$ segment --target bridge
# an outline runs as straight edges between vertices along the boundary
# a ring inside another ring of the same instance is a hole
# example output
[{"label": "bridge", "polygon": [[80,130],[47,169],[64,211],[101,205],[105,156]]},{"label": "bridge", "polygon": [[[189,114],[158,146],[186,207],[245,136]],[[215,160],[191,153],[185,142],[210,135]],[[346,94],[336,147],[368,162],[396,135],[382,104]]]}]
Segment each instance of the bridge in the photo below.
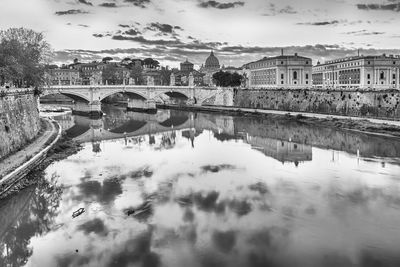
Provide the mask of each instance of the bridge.
[{"label": "bridge", "polygon": [[104,117],[97,119],[93,119],[83,116],[77,116],[72,117],[68,115],[61,115],[56,120],[62,125],[63,130],[67,132],[68,136],[79,143],[94,142],[98,142],[104,140],[111,140],[149,135],[150,136],[162,133],[167,133],[178,130],[187,130],[197,132],[207,129],[219,133],[225,133],[229,135],[233,135],[234,130],[232,117],[222,116],[217,120],[208,114],[198,114],[194,117],[194,113],[180,114],[176,114],[172,111],[166,110],[160,110],[155,114],[146,114],[135,112],[131,112],[111,113]]},{"label": "bridge", "polygon": [[173,86],[119,85],[69,85],[67,86],[57,85],[42,88],[42,96],[54,94],[62,94],[72,98],[75,102],[74,110],[86,114],[101,114],[101,102],[108,97],[120,93],[128,95],[128,109],[137,110],[156,110],[156,104],[166,104],[170,103],[171,99],[176,98],[183,99],[186,105],[218,105],[233,106],[233,88],[207,87],[185,86]]}]

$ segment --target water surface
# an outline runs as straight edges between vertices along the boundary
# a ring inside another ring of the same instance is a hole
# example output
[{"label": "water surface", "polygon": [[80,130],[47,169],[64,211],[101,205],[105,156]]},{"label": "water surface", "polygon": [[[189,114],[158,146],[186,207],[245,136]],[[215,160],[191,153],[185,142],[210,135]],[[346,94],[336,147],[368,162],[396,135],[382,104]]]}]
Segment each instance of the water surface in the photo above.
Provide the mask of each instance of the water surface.
[{"label": "water surface", "polygon": [[[57,117],[69,136],[83,144],[83,149],[76,154],[51,165],[44,171],[35,173],[40,182],[0,204],[0,266],[231,266],[400,266],[400,140],[300,124],[295,121],[248,117],[235,117],[201,113],[161,110],[155,115],[127,112],[120,108],[106,107],[106,116],[98,121],[79,116],[64,115]],[[71,215],[81,207],[86,211],[75,219]]]}]

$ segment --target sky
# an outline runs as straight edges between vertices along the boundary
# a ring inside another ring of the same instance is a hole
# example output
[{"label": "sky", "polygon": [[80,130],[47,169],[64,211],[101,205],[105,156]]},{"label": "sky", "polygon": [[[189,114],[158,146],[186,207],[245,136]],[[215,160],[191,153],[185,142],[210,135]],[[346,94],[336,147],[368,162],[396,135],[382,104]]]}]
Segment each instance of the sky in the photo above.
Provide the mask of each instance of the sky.
[{"label": "sky", "polygon": [[11,27],[27,27],[44,33],[54,52],[54,63],[70,63],[75,58],[85,61],[98,60],[106,56],[110,56],[117,60],[127,57],[140,58],[152,57],[160,61],[162,65],[176,66],[187,59],[199,67],[204,62],[212,49],[222,65],[238,67],[246,63],[268,56],[279,55],[283,48],[285,54],[298,54],[312,58],[314,63],[340,57],[356,55],[359,48],[361,54],[400,54],[400,0],[0,0],[0,29],[4,30]]}]

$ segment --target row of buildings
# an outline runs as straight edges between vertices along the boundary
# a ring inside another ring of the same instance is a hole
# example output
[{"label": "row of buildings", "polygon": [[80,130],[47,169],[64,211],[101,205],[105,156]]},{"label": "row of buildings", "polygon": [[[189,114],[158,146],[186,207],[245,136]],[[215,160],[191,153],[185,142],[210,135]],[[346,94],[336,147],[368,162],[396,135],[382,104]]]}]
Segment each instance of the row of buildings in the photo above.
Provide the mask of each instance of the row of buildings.
[{"label": "row of buildings", "polygon": [[270,57],[265,57],[260,60],[246,64],[243,67],[247,80],[246,88],[302,88],[309,87],[325,89],[346,89],[350,88],[371,89],[400,89],[400,55],[388,55],[368,56],[360,55],[338,59],[328,61],[322,64],[318,62],[317,65],[312,66],[312,59],[300,56],[296,54],[292,55],[283,55],[283,52],[280,56]]},{"label": "row of buildings", "polygon": [[[74,62],[73,64],[65,65],[59,68],[53,68],[48,70],[50,83],[54,85],[85,85],[116,84],[121,84],[132,85],[136,84],[153,85],[170,85],[185,86],[189,85],[200,86],[213,86],[212,75],[219,70],[230,71],[240,71],[240,69],[231,67],[227,68],[220,66],[219,61],[212,51],[199,71],[194,69],[194,64],[187,60],[180,64],[180,69],[171,69],[160,67],[155,67],[143,65],[138,61],[130,62],[130,66],[124,62],[96,62],[86,63]],[[112,68],[114,73],[112,81],[104,74]],[[132,67],[140,67],[140,73],[132,74]],[[164,78],[166,73],[168,74],[168,79]]]},{"label": "row of buildings", "polygon": [[[351,88],[372,89],[386,89],[391,88],[400,89],[400,55],[388,55],[368,56],[360,55],[327,61],[313,66],[311,58],[301,56],[296,53],[292,55],[284,55],[282,50],[281,56],[265,57],[259,60],[245,64],[241,68],[227,67],[221,67],[218,59],[212,51],[198,71],[194,69],[194,64],[186,60],[180,64],[180,69],[168,70],[168,79],[164,78],[162,68],[154,68],[143,66],[138,62],[132,63],[137,67],[141,67],[141,79],[140,84],[150,85],[205,86],[214,86],[212,75],[219,71],[237,72],[243,76],[243,88],[269,89],[274,88],[307,88],[311,87],[325,89],[347,89]],[[111,62],[96,62],[92,63],[76,63],[60,68],[52,69],[50,73],[52,84],[72,85],[107,84],[107,79],[104,79],[104,70],[113,63],[117,79],[113,83],[124,84],[138,84],[138,80],[132,77],[131,70],[121,63]]]}]

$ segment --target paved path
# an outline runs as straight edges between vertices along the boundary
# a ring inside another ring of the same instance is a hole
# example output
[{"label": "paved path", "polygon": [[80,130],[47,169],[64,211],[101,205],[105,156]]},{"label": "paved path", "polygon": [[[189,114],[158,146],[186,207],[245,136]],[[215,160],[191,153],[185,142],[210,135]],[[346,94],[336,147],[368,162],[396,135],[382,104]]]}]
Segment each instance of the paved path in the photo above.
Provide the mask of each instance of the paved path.
[{"label": "paved path", "polygon": [[55,133],[57,133],[57,130],[53,123],[46,119],[45,122],[46,127],[44,132],[31,143],[19,151],[6,158],[0,162],[0,177],[4,177],[4,176],[20,166],[42,150],[45,146],[45,144],[51,137]]},{"label": "paved path", "polygon": [[400,121],[389,120],[369,118],[363,117],[356,117],[336,115],[325,114],[313,113],[301,112],[283,111],[271,110],[255,109],[249,108],[227,107],[216,107],[208,106],[205,108],[209,108],[215,110],[219,110],[224,111],[222,110],[233,111],[238,111],[240,110],[246,112],[255,112],[263,114],[273,114],[282,115],[289,114],[295,116],[300,114],[306,117],[315,118],[319,118],[323,119],[330,118],[347,119],[356,120],[360,120],[368,121],[372,123],[392,125],[396,126],[400,126]]}]

